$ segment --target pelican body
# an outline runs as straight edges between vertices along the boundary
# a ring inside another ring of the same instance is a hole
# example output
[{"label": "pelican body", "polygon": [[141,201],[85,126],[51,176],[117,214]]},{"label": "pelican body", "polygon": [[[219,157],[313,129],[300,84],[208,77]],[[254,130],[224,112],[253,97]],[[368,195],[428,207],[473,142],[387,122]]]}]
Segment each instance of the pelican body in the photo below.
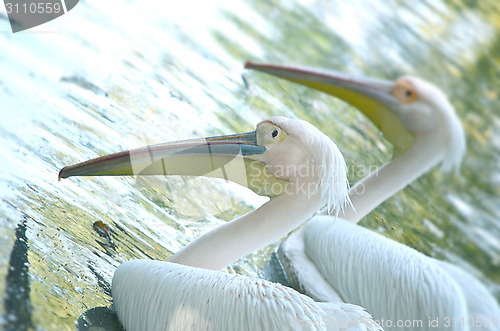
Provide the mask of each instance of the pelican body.
[{"label": "pelican body", "polygon": [[[119,319],[127,330],[284,330],[290,329],[345,330],[376,330],[380,328],[360,306],[342,303],[318,303],[292,289],[263,280],[224,273],[219,271],[239,258],[279,239],[311,217],[325,203],[330,210],[340,210],[347,200],[346,167],[342,156],[334,143],[325,135],[305,121],[274,117],[258,124],[255,132],[162,144],[109,155],[62,169],[58,177],[105,175],[165,175],[184,174],[226,178],[228,171],[233,173],[235,181],[273,198],[258,209],[223,225],[205,234],[165,261],[138,260],[125,262],[114,273],[112,288],[113,299]],[[265,178],[268,182],[255,184],[255,180]],[[269,181],[278,191],[270,190]]]},{"label": "pelican body", "polygon": [[[349,76],[344,74],[307,68],[247,62],[246,68],[254,69],[314,88],[337,97],[349,103],[365,114],[394,146],[394,158],[353,186],[348,193],[353,205],[345,208],[340,219],[335,220],[325,208],[301,229],[290,236],[279,249],[279,257],[293,286],[316,300],[332,302],[348,302],[364,306],[377,321],[386,320],[381,326],[386,330],[499,330],[500,309],[496,301],[483,284],[463,270],[445,262],[430,258],[406,246],[373,232],[349,223],[356,223],[381,203],[440,162],[442,171],[458,170],[465,151],[465,136],[463,128],[449,100],[441,90],[430,83],[416,77],[404,76],[392,82],[367,78]],[[414,323],[398,325],[397,321],[418,321]]]}]

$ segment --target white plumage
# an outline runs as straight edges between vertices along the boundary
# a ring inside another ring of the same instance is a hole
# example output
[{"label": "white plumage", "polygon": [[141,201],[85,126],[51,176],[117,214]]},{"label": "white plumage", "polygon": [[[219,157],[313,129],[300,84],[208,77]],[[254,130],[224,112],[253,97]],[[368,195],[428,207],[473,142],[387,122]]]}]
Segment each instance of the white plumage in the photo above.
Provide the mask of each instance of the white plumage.
[{"label": "white plumage", "polygon": [[[327,204],[330,211],[339,211],[348,200],[345,161],[334,143],[317,129],[305,121],[274,117],[259,123],[255,132],[231,136],[206,138],[211,148],[202,150],[213,151],[217,150],[226,156],[228,144],[238,144],[235,151],[256,151],[251,155],[245,154],[244,158],[261,162],[277,178],[288,181],[284,193],[272,199],[256,210],[223,225],[202,236],[171,257],[168,262],[142,260],[126,262],[117,269],[113,278],[112,295],[119,319],[127,330],[298,330],[302,329],[333,330],[376,330],[380,328],[361,307],[343,303],[318,303],[294,290],[264,280],[229,274],[218,271],[243,256],[279,239],[311,217],[321,206]],[[129,153],[122,152],[68,167],[61,171],[60,178],[79,175],[116,173],[119,165],[119,175],[130,171],[125,166]],[[191,157],[190,152],[199,155],[200,139],[179,143],[156,145],[155,153],[175,156],[178,165],[179,157]],[[172,173],[167,157],[162,168],[149,168],[148,173]],[[133,152],[141,156],[140,161],[147,159],[149,148],[141,148]],[[210,151],[210,163],[219,156]],[[189,148],[190,143],[196,145],[194,149]],[[249,171],[244,166],[241,171]]]},{"label": "white plumage", "polygon": [[[441,162],[441,171],[458,170],[465,151],[465,133],[460,121],[448,99],[439,88],[421,79],[414,77],[402,77],[393,82],[351,77],[341,74],[304,68],[248,63],[247,67],[273,74],[326,92],[339,97],[354,105],[371,119],[394,145],[398,153],[392,161],[387,163],[354,185],[349,193],[354,208],[347,208],[341,216],[346,220],[325,216],[316,216],[302,229],[291,236],[280,246],[279,255],[288,275],[295,287],[317,300],[340,302],[344,301],[364,306],[378,322],[382,319],[392,321],[381,325],[387,330],[401,330],[396,321],[422,321],[418,327],[406,326],[404,330],[499,330],[500,310],[499,305],[483,284],[465,271],[447,263],[433,259],[385,237],[349,223],[356,223],[381,203],[434,166]],[[398,142],[398,134],[405,137],[409,133],[414,138],[409,144]],[[326,209],[321,214],[330,214]],[[439,319],[437,324],[433,323],[435,318]]]},{"label": "white plumage", "polygon": [[162,261],[137,260],[123,263],[117,270],[113,279],[113,292],[114,304],[120,320],[128,330],[271,330],[346,330],[350,327],[355,329],[370,320],[370,316],[359,306],[334,303],[316,303],[310,298],[284,286],[260,279],[181,265]]},{"label": "white plumage", "polygon": [[[398,321],[410,323],[404,330],[499,330],[500,310],[496,300],[482,283],[462,269],[445,262],[431,258],[409,247],[369,230],[342,219],[333,220],[328,216],[316,216],[307,225],[291,235],[280,247],[279,255],[293,286],[317,301],[334,302],[347,302],[362,306],[380,323],[385,330],[401,330],[397,325]],[[438,323],[428,324],[437,319]]]},{"label": "white plumage", "polygon": [[[327,300],[331,302],[345,302],[362,305],[379,321],[386,321],[381,325],[387,330],[396,330],[398,321],[412,323],[404,330],[414,330],[431,329],[428,322],[437,318],[441,321],[441,327],[433,329],[445,331],[445,318],[467,319],[468,315],[464,298],[460,286],[439,265],[436,260],[430,258],[407,246],[384,237],[379,234],[341,219],[332,222],[329,216],[318,216],[303,229],[303,236],[304,249],[310,262],[306,260],[286,259],[295,265],[292,269],[301,270],[308,263],[312,263],[338,296],[320,293],[328,297],[317,297],[308,290],[317,288],[308,275],[298,272],[298,281],[309,288],[305,290],[314,300]],[[285,250],[288,258],[296,247],[291,245]],[[464,330],[458,326],[455,330]]]}]

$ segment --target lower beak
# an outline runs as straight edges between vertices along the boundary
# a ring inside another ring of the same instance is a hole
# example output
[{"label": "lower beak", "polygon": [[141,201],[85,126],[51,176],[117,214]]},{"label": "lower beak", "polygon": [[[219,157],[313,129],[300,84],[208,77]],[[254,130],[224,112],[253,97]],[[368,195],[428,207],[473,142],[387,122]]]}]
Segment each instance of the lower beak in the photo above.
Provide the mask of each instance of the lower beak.
[{"label": "lower beak", "polygon": [[310,87],[334,96],[343,100],[349,103],[365,114],[383,133],[387,140],[393,144],[395,156],[404,151],[413,143],[414,135],[403,125],[398,114],[401,107],[399,103],[392,95],[394,84],[387,81],[358,77],[353,77],[340,73],[301,67],[285,66],[270,64],[263,64],[252,62],[247,62],[244,68],[253,69],[286,79],[293,82]]},{"label": "lower beak", "polygon": [[266,168],[261,156],[266,151],[266,147],[258,146],[255,131],[247,133],[172,142],[149,146],[104,156],[73,165],[64,167],[59,174],[59,179],[75,176],[108,176],[131,175],[141,176],[148,175],[174,175],[203,176],[227,179],[250,188],[260,195],[274,196],[282,193],[279,189],[272,195],[267,186],[259,184],[263,177],[269,177],[269,185],[278,182],[284,187],[287,183],[274,177]]}]

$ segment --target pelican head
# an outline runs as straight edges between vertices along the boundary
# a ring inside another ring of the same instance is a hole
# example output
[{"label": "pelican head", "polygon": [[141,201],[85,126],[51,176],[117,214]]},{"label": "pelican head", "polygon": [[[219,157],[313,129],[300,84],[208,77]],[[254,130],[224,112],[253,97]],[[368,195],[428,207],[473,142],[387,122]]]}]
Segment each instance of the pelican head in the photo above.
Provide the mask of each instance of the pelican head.
[{"label": "pelican head", "polygon": [[409,149],[416,141],[424,141],[428,149],[436,150],[437,162],[442,162],[442,170],[448,171],[454,167],[458,169],[465,151],[465,133],[453,107],[446,96],[439,88],[428,82],[413,76],[404,76],[392,81],[350,76],[332,71],[324,71],[306,68],[247,62],[244,67],[261,71],[322,91],[346,101],[360,110],[380,129],[386,138],[394,147],[394,157],[401,155]]},{"label": "pelican head", "polygon": [[266,126],[265,135],[261,138],[267,149],[263,155],[268,169],[278,178],[299,184],[298,181],[304,182],[305,178],[310,184],[308,189],[317,189],[321,196],[322,202],[327,204],[328,211],[340,211],[348,201],[348,186],[345,161],[341,153],[333,141],[314,126],[303,120],[287,118],[276,116],[259,123],[259,127]]},{"label": "pelican head", "polygon": [[346,203],[347,194],[346,166],[342,155],[333,141],[309,123],[302,120],[279,117],[272,117],[259,123],[255,131],[227,136],[220,136],[165,143],[107,155],[74,165],[64,167],[59,174],[59,179],[77,176],[136,175],[180,175],[213,177],[227,179],[249,188],[258,194],[273,197],[286,192],[292,183],[295,187],[307,181],[309,190],[316,188],[322,200],[329,208],[338,210]]}]

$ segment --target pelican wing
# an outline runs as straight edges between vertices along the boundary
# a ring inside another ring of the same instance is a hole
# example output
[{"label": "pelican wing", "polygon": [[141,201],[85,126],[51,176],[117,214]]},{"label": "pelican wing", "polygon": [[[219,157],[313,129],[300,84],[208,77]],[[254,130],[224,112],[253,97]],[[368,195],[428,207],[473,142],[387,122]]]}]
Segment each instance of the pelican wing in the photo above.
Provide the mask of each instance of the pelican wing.
[{"label": "pelican wing", "polygon": [[[296,330],[365,330],[370,317],[361,307],[351,305],[327,303],[317,304],[311,299],[289,288],[265,280],[186,266],[168,262],[143,260],[124,262],[117,270],[113,279],[113,300],[120,320],[127,331],[140,330]],[[373,321],[372,326],[368,325],[368,330],[375,330]]]},{"label": "pelican wing", "polygon": [[[303,234],[303,254],[310,260],[324,280],[323,282],[305,282],[301,284],[306,295],[321,293],[336,292],[344,301],[363,306],[378,321],[384,320],[394,323],[390,328],[388,324],[383,325],[386,330],[401,330],[395,326],[398,321],[408,321],[405,330],[449,330],[442,322],[437,328],[429,327],[429,320],[462,319],[467,320],[469,314],[465,296],[458,283],[440,265],[437,261],[426,256],[415,250],[362,227],[341,219],[336,219],[334,223],[331,218],[326,216],[314,217],[307,225]],[[302,269],[297,267],[286,272],[300,274],[295,277],[299,280],[309,277],[302,273]],[[283,264],[286,266],[298,266],[301,262],[292,261]],[[293,258],[300,255],[295,252],[285,254],[286,257]],[[458,324],[453,330],[464,330]],[[294,245],[289,245],[282,248],[286,250]]]}]

